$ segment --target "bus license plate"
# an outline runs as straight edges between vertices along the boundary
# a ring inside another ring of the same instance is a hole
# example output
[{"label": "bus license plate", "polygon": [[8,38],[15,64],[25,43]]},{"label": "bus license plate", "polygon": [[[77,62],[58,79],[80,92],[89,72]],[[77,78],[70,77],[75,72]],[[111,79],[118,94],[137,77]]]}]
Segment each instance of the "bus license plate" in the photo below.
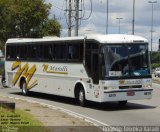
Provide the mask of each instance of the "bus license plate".
[{"label": "bus license plate", "polygon": [[128,91],[127,94],[127,96],[134,96],[135,94],[135,92],[133,91]]}]

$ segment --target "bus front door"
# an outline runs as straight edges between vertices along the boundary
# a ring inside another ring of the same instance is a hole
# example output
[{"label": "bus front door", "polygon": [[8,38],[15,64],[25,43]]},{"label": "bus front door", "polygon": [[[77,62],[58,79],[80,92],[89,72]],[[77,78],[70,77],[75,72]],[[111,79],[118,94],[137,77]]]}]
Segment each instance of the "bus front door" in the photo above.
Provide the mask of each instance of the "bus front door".
[{"label": "bus front door", "polygon": [[91,71],[93,82],[94,84],[98,84],[99,82],[99,56],[98,51],[92,51],[91,56]]}]

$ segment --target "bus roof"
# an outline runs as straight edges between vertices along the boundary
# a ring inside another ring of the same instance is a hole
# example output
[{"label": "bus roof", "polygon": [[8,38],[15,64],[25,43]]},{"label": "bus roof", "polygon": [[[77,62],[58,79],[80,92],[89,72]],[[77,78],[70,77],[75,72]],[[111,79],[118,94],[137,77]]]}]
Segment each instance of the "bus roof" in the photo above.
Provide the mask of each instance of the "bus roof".
[{"label": "bus roof", "polygon": [[142,43],[146,43],[148,42],[147,39],[144,38],[140,36],[133,35],[117,34],[111,34],[105,35],[97,34],[95,35],[89,35],[78,37],[52,37],[36,38],[18,38],[8,39],[6,43],[14,43],[31,42],[44,42],[49,41],[47,42],[52,41],[64,41],[81,40],[85,39],[90,40],[95,40],[99,42],[100,43],[140,43],[138,42]]}]

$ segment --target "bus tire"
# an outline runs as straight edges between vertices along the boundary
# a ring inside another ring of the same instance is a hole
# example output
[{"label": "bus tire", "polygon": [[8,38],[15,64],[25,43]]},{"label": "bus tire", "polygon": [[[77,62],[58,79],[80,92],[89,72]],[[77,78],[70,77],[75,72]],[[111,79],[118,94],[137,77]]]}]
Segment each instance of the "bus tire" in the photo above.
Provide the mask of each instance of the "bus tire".
[{"label": "bus tire", "polygon": [[118,102],[120,106],[125,106],[127,104],[127,100],[123,101],[120,101]]},{"label": "bus tire", "polygon": [[28,95],[28,91],[26,86],[26,82],[24,81],[22,81],[21,85],[22,95],[27,96]]},{"label": "bus tire", "polygon": [[80,106],[84,107],[86,104],[85,93],[83,88],[81,88],[78,95],[78,98]]}]

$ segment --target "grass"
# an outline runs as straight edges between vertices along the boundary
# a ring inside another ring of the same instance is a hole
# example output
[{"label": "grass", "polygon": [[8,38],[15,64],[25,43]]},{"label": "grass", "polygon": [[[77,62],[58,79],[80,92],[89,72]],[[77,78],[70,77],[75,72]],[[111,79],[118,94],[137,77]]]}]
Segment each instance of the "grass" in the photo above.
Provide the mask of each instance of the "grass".
[{"label": "grass", "polygon": [[24,111],[17,109],[14,111],[16,112],[10,111],[1,107],[0,108],[0,131],[6,131],[10,130],[8,131],[28,132],[36,132],[34,131],[42,132],[46,132],[47,130],[43,125],[43,124],[34,118],[33,115],[30,114]]}]

